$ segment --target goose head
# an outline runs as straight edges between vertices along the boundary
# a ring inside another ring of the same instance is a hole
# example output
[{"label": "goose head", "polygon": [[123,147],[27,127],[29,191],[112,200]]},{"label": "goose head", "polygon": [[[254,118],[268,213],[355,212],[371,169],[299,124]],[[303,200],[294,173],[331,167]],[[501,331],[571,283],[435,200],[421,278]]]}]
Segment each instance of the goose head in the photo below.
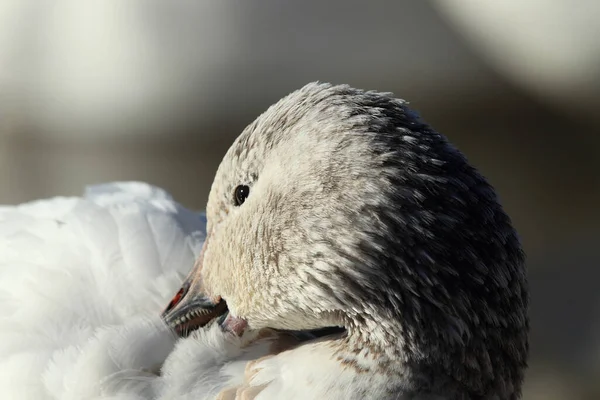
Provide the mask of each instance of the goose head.
[{"label": "goose head", "polygon": [[337,338],[340,352],[362,351],[377,365],[401,376],[403,388],[420,387],[432,392],[453,390],[470,396],[518,398],[528,351],[527,283],[520,242],[492,187],[444,137],[431,129],[400,100],[386,94],[314,82],[280,100],[245,129],[226,154],[216,174],[207,205],[207,239],[198,262],[164,316],[180,332],[196,328],[218,318],[223,327],[237,334],[265,329],[301,331],[341,326],[346,332]]}]

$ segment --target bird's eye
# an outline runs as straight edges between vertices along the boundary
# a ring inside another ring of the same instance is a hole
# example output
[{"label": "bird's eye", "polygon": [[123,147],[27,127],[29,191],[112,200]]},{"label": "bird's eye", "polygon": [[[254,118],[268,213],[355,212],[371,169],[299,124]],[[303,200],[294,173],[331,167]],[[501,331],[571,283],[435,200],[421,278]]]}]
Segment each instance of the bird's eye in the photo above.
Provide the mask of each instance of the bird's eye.
[{"label": "bird's eye", "polygon": [[249,186],[245,185],[240,185],[235,188],[234,197],[234,202],[236,206],[239,206],[244,203],[247,197],[249,196],[250,190]]}]

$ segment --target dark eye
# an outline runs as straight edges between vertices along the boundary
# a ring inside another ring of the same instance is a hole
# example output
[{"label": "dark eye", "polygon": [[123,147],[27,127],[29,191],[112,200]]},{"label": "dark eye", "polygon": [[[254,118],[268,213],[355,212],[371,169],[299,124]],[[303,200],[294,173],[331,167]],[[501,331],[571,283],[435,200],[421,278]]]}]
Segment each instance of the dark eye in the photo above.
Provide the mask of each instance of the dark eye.
[{"label": "dark eye", "polygon": [[250,188],[246,185],[240,185],[235,188],[234,197],[234,202],[236,206],[239,206],[244,203],[250,192]]}]

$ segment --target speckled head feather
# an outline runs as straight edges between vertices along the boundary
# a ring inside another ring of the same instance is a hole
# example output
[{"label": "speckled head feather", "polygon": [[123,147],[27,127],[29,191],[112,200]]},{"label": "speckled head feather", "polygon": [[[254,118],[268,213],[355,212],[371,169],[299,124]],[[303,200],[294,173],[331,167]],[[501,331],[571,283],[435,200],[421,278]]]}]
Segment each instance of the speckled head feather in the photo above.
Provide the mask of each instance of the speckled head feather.
[{"label": "speckled head feather", "polygon": [[[243,131],[226,155],[216,175],[207,208],[209,234],[201,267],[196,270],[206,294],[224,297],[232,315],[246,320],[250,329],[270,328],[300,330],[339,325],[347,329],[345,353],[339,358],[348,361],[352,350],[372,360],[368,370],[387,370],[386,374],[398,374],[384,393],[445,395],[449,398],[518,399],[528,352],[527,284],[523,253],[517,236],[492,187],[444,137],[427,126],[403,102],[386,93],[367,92],[344,86],[312,83],[280,100]],[[242,206],[235,206],[234,193],[238,185],[249,185],[250,194]]]}]

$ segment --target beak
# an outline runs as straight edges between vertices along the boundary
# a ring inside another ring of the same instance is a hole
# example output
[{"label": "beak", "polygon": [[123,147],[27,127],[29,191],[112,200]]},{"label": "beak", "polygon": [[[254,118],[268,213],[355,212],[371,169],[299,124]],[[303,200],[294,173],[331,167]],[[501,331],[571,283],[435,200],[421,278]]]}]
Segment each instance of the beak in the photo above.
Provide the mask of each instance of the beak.
[{"label": "beak", "polygon": [[199,275],[202,265],[204,249],[208,241],[208,236],[201,254],[201,255],[180,289],[163,312],[161,316],[167,325],[180,337],[186,337],[193,331],[199,328],[203,327],[216,320],[220,325],[224,321],[228,313],[228,309],[225,301],[219,298],[216,302],[207,297],[202,293]]},{"label": "beak", "polygon": [[180,337],[187,337],[192,331],[205,326],[216,320],[221,325],[229,313],[225,301],[220,300],[216,303],[204,295],[200,292],[190,290],[190,283],[186,281],[163,312],[162,317],[166,324]]}]

